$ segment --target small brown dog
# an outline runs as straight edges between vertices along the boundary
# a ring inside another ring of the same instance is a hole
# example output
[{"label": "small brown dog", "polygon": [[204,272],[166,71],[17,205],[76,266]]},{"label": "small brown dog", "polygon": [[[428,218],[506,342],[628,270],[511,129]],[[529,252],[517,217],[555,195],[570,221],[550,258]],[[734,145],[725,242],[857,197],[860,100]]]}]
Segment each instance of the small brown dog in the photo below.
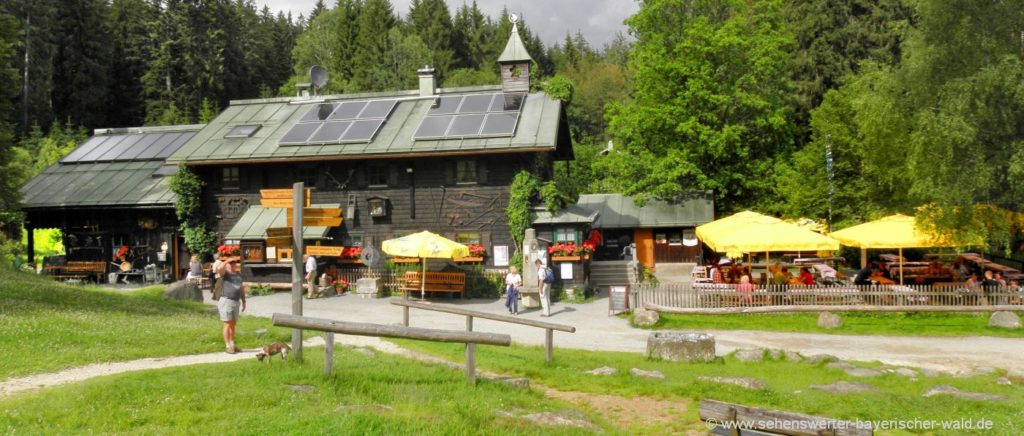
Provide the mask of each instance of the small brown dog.
[{"label": "small brown dog", "polygon": [[263,347],[262,351],[261,351],[256,354],[257,359],[262,362],[266,357],[269,363],[271,357],[274,355],[280,354],[282,359],[286,361],[288,352],[288,351],[292,350],[288,344],[281,342],[276,342]]}]

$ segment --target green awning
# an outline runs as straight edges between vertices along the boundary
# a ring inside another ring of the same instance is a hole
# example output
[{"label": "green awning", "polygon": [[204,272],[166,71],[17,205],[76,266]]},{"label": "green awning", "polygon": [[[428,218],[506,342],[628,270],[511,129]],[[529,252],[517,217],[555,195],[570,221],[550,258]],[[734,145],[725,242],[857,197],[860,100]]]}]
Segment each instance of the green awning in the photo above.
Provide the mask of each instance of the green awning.
[{"label": "green awning", "polygon": [[[223,239],[230,240],[266,240],[266,228],[287,227],[287,214],[285,208],[264,208],[255,204],[249,208]],[[303,239],[313,240],[318,239],[325,239],[330,227],[322,226],[305,226],[303,230]],[[340,208],[341,204],[315,204],[311,207],[332,208]]]}]

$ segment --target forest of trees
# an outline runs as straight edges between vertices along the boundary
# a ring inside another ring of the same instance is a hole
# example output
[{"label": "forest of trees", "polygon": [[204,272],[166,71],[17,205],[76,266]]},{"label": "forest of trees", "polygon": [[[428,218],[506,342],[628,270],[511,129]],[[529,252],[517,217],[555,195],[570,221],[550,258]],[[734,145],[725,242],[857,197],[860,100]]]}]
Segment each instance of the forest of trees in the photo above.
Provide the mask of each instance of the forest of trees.
[{"label": "forest of trees", "polygon": [[[556,185],[570,196],[591,192],[623,192],[639,199],[671,198],[692,190],[714,190],[719,214],[748,208],[789,217],[828,218],[835,229],[895,211],[927,217],[930,224],[960,230],[966,237],[985,236],[997,249],[1020,252],[1024,167],[1024,0],[998,2],[965,0],[641,0],[639,12],[627,19],[628,34],[596,48],[573,28],[556,44],[545,45],[524,21],[518,31],[536,63],[534,86],[566,101],[577,159],[568,171],[556,171]],[[496,60],[511,30],[508,11],[489,17],[473,2],[449,5],[445,0],[413,0],[409,10],[396,10],[388,0],[322,0],[303,17],[274,14],[248,0],[11,0],[0,3],[0,224],[12,229],[19,223],[17,186],[57,159],[93,128],[204,122],[234,99],[292,95],[312,64],[324,65],[331,78],[324,92],[338,93],[416,88],[416,67],[434,65],[444,88],[498,83]],[[601,155],[611,140],[612,152]]]}]

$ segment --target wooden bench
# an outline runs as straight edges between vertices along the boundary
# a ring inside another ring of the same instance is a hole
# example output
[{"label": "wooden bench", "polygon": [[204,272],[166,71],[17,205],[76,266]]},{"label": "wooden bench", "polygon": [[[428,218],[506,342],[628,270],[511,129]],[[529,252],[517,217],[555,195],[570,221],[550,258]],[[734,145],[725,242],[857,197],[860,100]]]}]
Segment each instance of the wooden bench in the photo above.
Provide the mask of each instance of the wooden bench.
[{"label": "wooden bench", "polygon": [[437,292],[458,293],[460,298],[464,298],[465,281],[465,273],[426,272],[425,283],[420,280],[421,272],[410,271],[405,273],[398,289],[403,292],[419,292],[423,290],[426,292]]},{"label": "wooden bench", "polygon": [[94,278],[97,282],[101,281],[107,272],[107,263],[102,261],[70,261],[63,265],[50,265],[44,270],[58,280]]}]

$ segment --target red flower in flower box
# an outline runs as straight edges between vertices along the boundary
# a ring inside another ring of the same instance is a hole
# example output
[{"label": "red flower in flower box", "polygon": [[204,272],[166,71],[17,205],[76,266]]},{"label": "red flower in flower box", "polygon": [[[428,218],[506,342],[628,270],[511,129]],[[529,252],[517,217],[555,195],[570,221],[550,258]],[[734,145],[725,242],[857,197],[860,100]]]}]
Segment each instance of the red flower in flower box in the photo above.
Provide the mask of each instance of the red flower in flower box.
[{"label": "red flower in flower box", "polygon": [[481,257],[486,255],[486,248],[479,244],[468,244],[469,253],[471,257]]},{"label": "red flower in flower box", "polygon": [[239,245],[231,245],[221,244],[217,249],[218,255],[223,256],[237,256],[241,254],[241,249]]},{"label": "red flower in flower box", "polygon": [[362,247],[347,247],[342,250],[340,257],[344,259],[358,259],[362,251]]}]

